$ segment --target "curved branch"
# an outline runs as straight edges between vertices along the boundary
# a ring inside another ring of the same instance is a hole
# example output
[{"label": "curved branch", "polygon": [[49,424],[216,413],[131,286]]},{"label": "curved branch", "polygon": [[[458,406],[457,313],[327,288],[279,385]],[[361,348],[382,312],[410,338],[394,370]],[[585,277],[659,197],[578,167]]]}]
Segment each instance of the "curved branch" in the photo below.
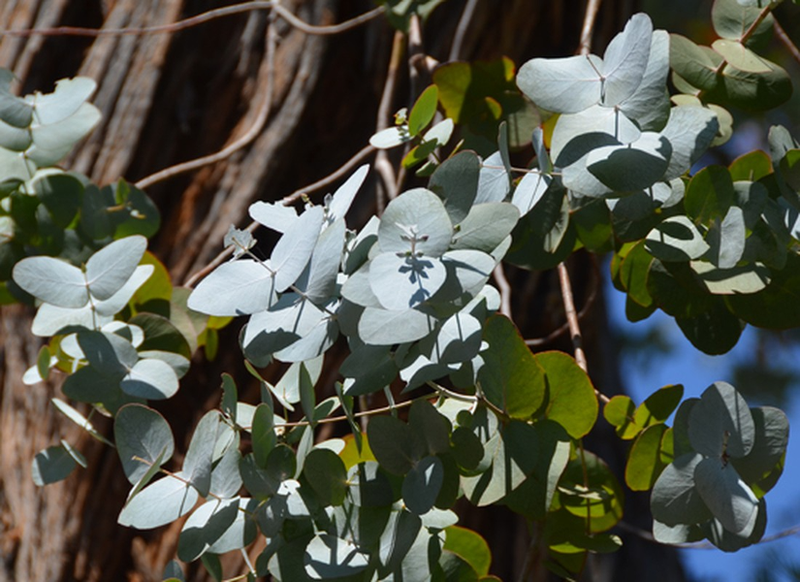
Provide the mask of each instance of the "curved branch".
[{"label": "curved branch", "polygon": [[0,30],[0,35],[24,37],[35,36],[77,36],[90,37],[132,35],[143,35],[173,33],[222,17],[258,10],[272,10],[292,26],[307,34],[316,35],[332,35],[341,33],[361,25],[381,15],[385,10],[385,6],[380,6],[370,11],[338,24],[322,26],[307,23],[273,0],[255,0],[211,10],[170,24],[136,28],[115,28],[97,29],[66,26],[36,29]]}]

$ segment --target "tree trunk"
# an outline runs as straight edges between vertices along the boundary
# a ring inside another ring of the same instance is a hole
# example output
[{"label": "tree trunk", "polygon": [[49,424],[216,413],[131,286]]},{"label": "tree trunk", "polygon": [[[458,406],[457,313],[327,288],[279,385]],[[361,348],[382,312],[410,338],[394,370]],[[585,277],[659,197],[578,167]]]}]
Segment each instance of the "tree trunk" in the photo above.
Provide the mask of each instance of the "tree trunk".
[{"label": "tree trunk", "polygon": [[[273,82],[264,43],[269,13],[258,11],[224,17],[180,32],[142,35],[111,35],[92,38],[59,35],[19,37],[0,34],[0,64],[16,72],[20,93],[50,89],[57,79],[78,75],[93,77],[99,85],[93,100],[104,116],[101,124],[62,166],[87,174],[95,183],[106,184],[123,177],[133,182],[165,167],[214,152],[237,140],[255,123],[269,88],[274,99],[265,127],[251,144],[224,160],[147,188],[162,212],[162,230],[150,247],[169,268],[176,286],[204,266],[220,251],[222,238],[231,223],[241,227],[248,223],[247,208],[254,200],[276,200],[332,172],[364,145],[374,129],[394,34],[383,17],[337,36],[311,36],[279,20]],[[129,489],[114,451],[91,439],[54,410],[48,400],[60,394],[57,381],[27,387],[20,381],[24,370],[35,362],[40,341],[30,335],[30,309],[3,306],[0,333],[2,398],[0,412],[0,582],[16,580],[159,581],[163,567],[174,556],[181,522],[152,532],[134,532],[115,523]],[[529,57],[572,53],[577,46],[584,3],[578,0],[533,3],[529,0],[479,1],[461,46],[462,59],[509,57],[519,64]],[[0,8],[0,29],[20,29],[71,25],[98,28],[140,28],[167,24],[226,4],[218,0],[6,0]],[[241,370],[241,355],[235,347],[210,364],[198,355],[178,397],[160,407],[169,417],[179,442],[205,410],[218,405],[220,370]],[[628,580],[649,572],[651,580],[677,580],[681,573],[673,553],[633,537],[624,551],[601,562],[594,580]],[[495,572],[506,580],[517,575],[525,559],[528,535],[523,522],[508,515],[499,520],[484,513],[465,517],[468,525],[495,521],[484,533],[495,552]],[[73,474],[66,481],[43,488],[34,487],[29,470],[34,453],[63,438],[84,452],[90,468]],[[284,0],[280,5],[315,25],[339,22],[375,7],[369,0]],[[435,10],[424,30],[424,48],[432,57],[445,62],[465,1],[449,0]],[[515,277],[515,299],[527,307],[552,296],[552,278],[524,273]],[[605,2],[594,40],[602,46],[628,17],[628,1]],[[590,363],[599,387],[619,387],[614,355],[603,352]],[[597,332],[589,336],[587,351],[600,353],[608,344],[601,298],[593,306]],[[391,112],[410,103],[408,73],[402,71]],[[572,265],[579,287],[599,286],[585,260]],[[519,309],[526,314],[519,326],[542,331],[548,326],[537,309]],[[375,210],[376,198],[367,191],[359,199],[361,217]],[[192,566],[188,580],[207,580],[202,568]],[[236,345],[236,329],[229,329],[220,345]],[[647,529],[646,508],[638,507],[636,524]],[[234,555],[226,565],[226,574],[238,566]],[[629,561],[647,552],[648,561]]]}]

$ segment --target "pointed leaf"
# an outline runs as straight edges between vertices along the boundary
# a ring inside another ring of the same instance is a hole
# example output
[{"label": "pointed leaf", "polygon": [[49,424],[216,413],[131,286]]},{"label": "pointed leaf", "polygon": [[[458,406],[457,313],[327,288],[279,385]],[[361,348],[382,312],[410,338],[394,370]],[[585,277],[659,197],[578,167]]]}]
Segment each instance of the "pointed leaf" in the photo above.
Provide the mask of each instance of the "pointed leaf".
[{"label": "pointed leaf", "polygon": [[274,248],[269,263],[270,267],[275,273],[275,290],[281,293],[295,282],[305,268],[312,254],[319,236],[324,216],[323,207],[314,207],[305,211],[299,218],[283,235]]},{"label": "pointed leaf", "polygon": [[602,85],[599,71],[603,66],[602,59],[593,55],[551,59],[538,58],[527,62],[521,67],[517,76],[517,83],[522,92],[541,108],[549,111],[561,113],[575,113],[599,102],[602,94]]},{"label": "pointed leaf", "polygon": [[80,308],[87,304],[89,297],[87,282],[82,271],[76,267],[62,260],[50,257],[31,257],[20,260],[14,267],[13,272],[14,281],[25,291],[47,303],[61,307],[74,308]]},{"label": "pointed leaf", "polygon": [[152,529],[172,522],[189,512],[194,506],[198,498],[197,491],[180,479],[172,476],[167,476],[144,488],[139,494],[129,500],[118,517],[118,523],[125,526],[134,527],[138,529]]},{"label": "pointed leaf", "polygon": [[184,460],[182,473],[185,478],[198,492],[202,497],[207,497],[211,482],[212,465],[214,448],[217,441],[221,420],[220,413],[215,410],[211,410],[203,416],[196,427]]},{"label": "pointed leaf", "polygon": [[198,284],[189,297],[188,307],[199,312],[219,316],[232,316],[255,313],[268,308],[275,300],[275,283],[272,273],[260,262],[248,259],[243,259],[222,264]]}]

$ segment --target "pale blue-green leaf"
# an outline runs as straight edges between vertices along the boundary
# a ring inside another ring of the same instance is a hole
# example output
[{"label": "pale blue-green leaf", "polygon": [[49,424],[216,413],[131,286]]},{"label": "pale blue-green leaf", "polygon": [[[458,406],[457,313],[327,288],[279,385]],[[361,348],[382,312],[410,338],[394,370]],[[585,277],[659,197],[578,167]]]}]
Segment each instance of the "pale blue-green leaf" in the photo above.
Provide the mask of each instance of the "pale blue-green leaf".
[{"label": "pale blue-green leaf", "polygon": [[710,293],[718,295],[729,295],[757,293],[766,287],[771,279],[771,270],[762,263],[751,263],[741,266],[724,269],[715,268],[713,264],[706,261],[691,261],[690,266],[700,282]]},{"label": "pale blue-green leaf", "polygon": [[341,294],[346,300],[363,307],[381,307],[381,304],[377,296],[373,293],[369,277],[371,263],[367,263],[349,276],[345,282],[341,289]]},{"label": "pale blue-green leaf", "polygon": [[334,223],[341,218],[345,217],[357,193],[363,184],[369,171],[369,164],[364,164],[357,169],[334,193],[327,208],[327,223]]},{"label": "pale blue-green leaf", "polygon": [[445,207],[453,224],[458,224],[466,217],[474,201],[477,191],[481,163],[479,157],[473,151],[463,151],[444,161],[436,170],[429,181],[428,188],[444,200]]},{"label": "pale blue-green leaf", "polygon": [[359,321],[358,328],[359,336],[366,344],[381,345],[390,345],[415,341],[429,334],[435,327],[436,322],[434,318],[414,309],[399,311],[391,311],[375,308],[366,308]]},{"label": "pale blue-green leaf", "polygon": [[36,116],[36,122],[45,125],[56,123],[65,119],[76,113],[90,97],[97,87],[95,80],[85,77],[76,77],[71,79],[62,79],[56,82],[55,92],[48,94],[35,93],[32,103]]},{"label": "pale blue-green leaf", "polygon": [[166,362],[156,359],[141,359],[134,365],[120,383],[120,388],[129,395],[141,398],[154,400],[172,398],[179,388],[179,381],[174,369]]},{"label": "pale blue-green leaf", "polygon": [[233,446],[228,448],[222,457],[213,468],[211,475],[211,480],[209,493],[224,499],[234,497],[238,492],[242,485],[242,480],[239,468],[239,464],[241,460],[241,454],[236,446]]},{"label": "pale blue-green leaf", "polygon": [[98,299],[107,300],[120,290],[131,277],[140,261],[147,247],[147,239],[139,235],[134,235],[113,242],[93,254],[86,263],[86,280],[91,294]]},{"label": "pale blue-green leaf", "polygon": [[239,508],[239,498],[228,500],[209,500],[194,511],[184,524],[179,537],[177,552],[178,557],[185,562],[194,561],[207,551],[210,547],[233,523],[236,518]]},{"label": "pale blue-green leaf", "polygon": [[26,151],[26,157],[36,163],[39,168],[54,165],[68,154],[77,142],[87,135],[101,119],[100,111],[94,106],[88,103],[83,103],[75,113],[60,121],[47,125],[31,126],[33,145]]},{"label": "pale blue-green leaf", "polygon": [[603,67],[602,59],[594,55],[580,56],[552,59],[536,58],[524,63],[517,74],[517,84],[522,92],[537,105],[545,110],[560,113],[575,113],[598,103],[601,98],[602,85],[599,72]]},{"label": "pale blue-green leaf", "polygon": [[23,152],[31,145],[32,141],[30,133],[27,129],[19,128],[8,124],[0,119],[0,147],[17,152]]},{"label": "pale blue-green leaf", "polygon": [[742,479],[749,483],[756,483],[775,468],[785,453],[789,437],[789,422],[784,412],[774,407],[759,407],[751,409],[756,427],[756,438],[752,451],[745,457],[731,460]]},{"label": "pale blue-green leaf", "polygon": [[404,478],[402,488],[403,500],[407,509],[417,515],[423,515],[432,509],[444,481],[444,467],[441,460],[435,456],[427,456],[414,465]]},{"label": "pale blue-green leaf", "polygon": [[552,181],[552,176],[536,171],[531,171],[525,174],[515,188],[511,203],[518,208],[520,215],[524,215],[534,208],[547,190]]},{"label": "pale blue-green leaf", "polygon": [[136,364],[139,358],[135,348],[125,339],[116,334],[93,331],[83,331],[78,333],[77,340],[89,364],[103,375],[122,377]]},{"label": "pale blue-green leaf", "polygon": [[386,526],[380,538],[378,554],[380,562],[386,569],[391,571],[398,567],[404,562],[407,555],[421,531],[421,521],[419,517],[407,511],[401,510],[391,512]]},{"label": "pale blue-green leaf", "polygon": [[655,132],[645,132],[633,143],[627,145],[601,147],[589,153],[586,160],[587,169],[592,173],[604,184],[616,192],[632,192],[651,187],[661,178],[667,168],[671,153],[671,146],[665,138]]},{"label": "pale blue-green leaf", "polygon": [[657,30],[652,33],[649,58],[641,83],[633,94],[622,102],[619,106],[623,113],[629,118],[635,121],[643,131],[658,131],[664,128],[670,113],[670,104],[669,97],[666,87],[666,81],[669,70],[669,34],[663,30]]},{"label": "pale blue-green leaf", "polygon": [[506,237],[510,235],[520,216],[517,205],[500,202],[475,204],[468,215],[461,223],[453,238],[452,249],[473,249],[489,253],[493,251]]},{"label": "pale blue-green leaf", "polygon": [[478,204],[492,202],[503,202],[510,191],[510,177],[504,166],[501,153],[498,151],[483,160],[479,175],[477,191],[473,204]]},{"label": "pale blue-green leaf", "polygon": [[102,316],[113,316],[120,312],[128,303],[139,288],[147,281],[154,271],[155,266],[147,264],[137,266],[131,275],[119,290],[115,292],[112,296],[104,300],[96,300],[92,302],[96,313]]},{"label": "pale blue-green leaf", "polygon": [[313,537],[306,548],[304,557],[305,571],[310,578],[316,580],[322,580],[356,575],[366,569],[368,562],[368,556],[360,552],[358,548],[351,542],[328,534],[320,534]]},{"label": "pale blue-green leaf", "polygon": [[532,133],[532,145],[536,154],[537,163],[540,173],[547,174],[552,171],[552,165],[550,156],[548,153],[544,140],[544,133],[541,127],[536,127]]},{"label": "pale blue-green leaf", "polygon": [[652,23],[649,17],[643,13],[636,13],[627,23],[623,31],[614,37],[606,49],[603,59],[603,65],[602,104],[611,107],[618,105],[628,98],[632,96],[641,83],[648,64],[652,39]]},{"label": "pale blue-green leaf", "polygon": [[223,239],[223,245],[226,249],[231,248],[234,258],[239,258],[256,244],[256,240],[249,231],[237,229],[231,224]]},{"label": "pale blue-green leaf", "polygon": [[93,437],[101,442],[114,448],[114,444],[104,437],[84,415],[64,401],[58,398],[52,398],[51,401],[55,407],[73,422],[89,433]]},{"label": "pale blue-green leaf", "polygon": [[455,296],[464,293],[474,296],[481,291],[491,275],[496,263],[493,257],[481,251],[469,249],[459,249],[449,251],[442,257],[442,261],[448,269],[448,279],[444,286],[443,290],[452,284],[455,289]]},{"label": "pale blue-green leaf", "polygon": [[755,426],[752,415],[743,397],[727,382],[715,382],[704,391],[699,401],[692,408],[689,417],[688,435],[693,448],[698,452],[706,456],[720,459],[723,454],[736,458],[746,456],[752,448],[755,440]]},{"label": "pale blue-green leaf", "polygon": [[92,309],[91,304],[87,303],[84,307],[76,308],[59,307],[48,303],[42,303],[33,319],[31,330],[33,334],[42,337],[50,337],[58,334],[67,327],[82,327],[88,329],[94,329],[96,325],[102,326],[112,320],[112,316],[98,316]]},{"label": "pale blue-green leaf", "polygon": [[734,267],[740,260],[744,251],[745,245],[746,230],[743,209],[736,206],[731,206],[722,221],[716,221],[711,226],[705,239],[711,247],[708,259],[720,269],[729,269]]},{"label": "pale blue-green leaf", "polygon": [[439,146],[443,146],[447,144],[451,136],[454,129],[454,124],[453,120],[449,118],[445,118],[444,120],[436,124],[425,133],[423,137],[423,143],[435,140]]},{"label": "pale blue-green leaf", "polygon": [[22,259],[14,267],[12,274],[14,280],[21,288],[35,297],[56,306],[71,308],[80,308],[87,304],[89,297],[87,282],[83,272],[76,267],[62,260],[50,257],[41,256]]},{"label": "pale blue-green leaf", "polygon": [[470,360],[480,351],[482,330],[481,323],[469,313],[459,312],[447,319],[442,326],[437,336],[432,356],[436,362],[447,364],[462,362]]},{"label": "pale blue-green leaf", "polygon": [[668,140],[672,147],[672,154],[664,179],[668,181],[680,176],[690,169],[693,165],[708,148],[715,137],[719,128],[719,124],[715,113],[709,109],[703,107],[685,106],[679,106],[671,108],[669,120],[660,134]]},{"label": "pale blue-green leaf", "polygon": [[608,142],[615,145],[626,144],[636,141],[642,135],[639,127],[617,108],[595,105],[578,113],[559,116],[553,131],[551,146],[551,155],[554,160],[558,160],[562,152],[569,143],[574,140],[585,140],[587,134],[601,133],[614,138]]},{"label": "pale blue-green leaf", "polygon": [[170,427],[166,420],[156,411],[145,406],[137,404],[128,404],[119,410],[115,419],[114,428],[114,436],[118,453],[126,476],[132,484],[137,483],[163,452],[161,462],[165,462],[171,458],[174,451],[174,441]]},{"label": "pale blue-green leaf", "polygon": [[[694,475],[698,492],[715,517],[727,530],[748,537],[754,524],[753,515],[758,505],[758,500],[752,491],[741,479],[732,464],[724,462],[717,458],[705,458],[695,468]],[[744,531],[749,527],[750,531]]]},{"label": "pale blue-green leaf", "polygon": [[689,453],[679,457],[672,463],[665,468],[653,486],[650,504],[653,518],[668,526],[674,526],[682,524],[695,524],[703,522],[711,518],[712,514],[695,487],[694,470],[703,459],[702,455],[695,453]]},{"label": "pale blue-green leaf", "polygon": [[657,520],[653,520],[653,525],[652,530],[654,539],[660,543],[665,544],[676,544],[696,542],[702,540],[704,536],[698,525],[677,524],[673,526],[669,526]]},{"label": "pale blue-green leaf", "polygon": [[[274,356],[277,360],[285,362],[299,362],[317,358],[326,352],[333,344],[339,336],[339,323],[335,316],[325,313],[314,327],[302,337],[288,346],[275,352]],[[339,301],[334,300],[325,307],[333,313],[338,312]]]},{"label": "pale blue-green leaf", "polygon": [[394,310],[404,310],[416,307],[430,299],[444,283],[447,272],[443,263],[437,258],[428,257],[398,256],[394,253],[382,253],[370,262],[369,281],[373,292],[385,309]]},{"label": "pale blue-green leaf", "polygon": [[567,143],[557,157],[554,156],[554,166],[562,170],[562,181],[565,187],[578,196],[584,196],[599,197],[607,194],[611,191],[586,169],[586,158],[591,151],[599,147],[617,145],[621,144],[612,136],[602,132],[594,132],[585,135],[580,139],[573,139]]},{"label": "pale blue-green leaf", "polygon": [[252,204],[249,208],[249,214],[253,220],[270,229],[282,233],[286,232],[299,219],[296,209],[291,206],[286,206],[279,202],[276,203],[260,201]]},{"label": "pale blue-green leaf", "polygon": [[141,350],[139,353],[140,358],[144,359],[159,360],[164,362],[172,368],[178,378],[182,378],[188,371],[190,366],[190,361],[182,355],[172,352],[157,350]]},{"label": "pale blue-green leaf", "polygon": [[711,46],[713,50],[719,54],[731,65],[742,71],[759,74],[770,73],[773,68],[759,56],[737,40],[726,39],[722,38],[714,41]]},{"label": "pale blue-green leaf", "polygon": [[318,239],[324,219],[324,209],[320,206],[316,206],[305,211],[299,218],[282,236],[273,250],[269,263],[270,268],[275,272],[275,290],[280,293],[284,291],[295,282],[305,268],[310,259]]},{"label": "pale blue-green leaf", "polygon": [[256,522],[253,516],[259,504],[256,500],[249,498],[240,498],[238,511],[235,519],[232,525],[225,531],[216,540],[208,549],[209,554],[223,554],[244,548],[253,542],[257,534],[257,529]]},{"label": "pale blue-green leaf", "polygon": [[417,188],[404,193],[388,204],[382,217],[378,231],[378,240],[381,252],[411,252],[413,243],[413,252],[429,257],[440,257],[448,248],[453,232],[453,228],[443,202],[432,192],[423,188]]},{"label": "pale blue-green leaf", "polygon": [[313,386],[319,378],[322,369],[323,357],[318,357],[308,361],[295,363],[291,365],[274,387],[270,387],[271,391],[275,394],[278,399],[291,405],[301,401],[301,384],[308,381]]},{"label": "pale blue-green leaf", "polygon": [[2,176],[2,182],[9,180],[16,180],[25,181],[31,178],[37,170],[36,165],[22,153],[10,151],[0,147],[0,176]]},{"label": "pale blue-green leaf", "polygon": [[612,193],[611,189],[600,181],[596,176],[587,169],[586,163],[588,156],[587,154],[569,166],[562,168],[562,183],[573,195],[579,198],[584,197],[599,198]]},{"label": "pale blue-green leaf", "polygon": [[76,464],[84,468],[87,468],[87,462],[83,454],[79,451],[73,447],[65,440],[61,438],[60,442],[64,449],[70,457],[74,460]]},{"label": "pale blue-green leaf", "polygon": [[703,256],[710,248],[692,222],[686,216],[678,215],[666,219],[655,228],[647,235],[645,247],[650,254],[663,261],[688,261]]},{"label": "pale blue-green leaf", "polygon": [[219,316],[232,316],[255,313],[266,309],[275,302],[275,286],[272,274],[262,263],[249,259],[243,259],[222,264],[198,284],[189,297],[187,304],[189,308],[202,313]]},{"label": "pale blue-green leaf", "polygon": [[172,522],[191,511],[198,499],[198,495],[195,489],[179,479],[182,475],[175,476],[167,476],[147,486],[137,495],[128,501],[118,517],[119,524],[140,529],[152,529]]},{"label": "pale blue-green leaf", "polygon": [[25,100],[12,94],[11,91],[11,85],[16,79],[15,75],[10,71],[6,69],[0,69],[0,119],[16,127],[23,128],[29,126],[32,120],[32,114],[33,110],[32,105]]},{"label": "pale blue-green leaf", "polygon": [[243,344],[246,350],[255,350],[264,354],[271,354],[287,347],[291,344],[308,334],[325,319],[326,314],[314,304],[294,293],[286,293],[270,309],[255,313],[251,316],[244,333]]},{"label": "pale blue-green leaf", "polygon": [[382,130],[370,137],[369,143],[374,147],[381,149],[390,149],[414,139],[409,132],[407,124],[388,128]]},{"label": "pale blue-green leaf", "polygon": [[187,481],[195,488],[202,497],[207,497],[210,488],[214,447],[217,439],[221,421],[221,416],[218,410],[211,410],[204,415],[198,423],[191,440],[184,460],[182,473]]},{"label": "pale blue-green leaf", "polygon": [[72,472],[77,465],[75,461],[63,446],[52,446],[43,450],[36,454],[32,462],[31,469],[31,473],[33,481],[37,486],[42,486],[63,480]]},{"label": "pale blue-green leaf", "polygon": [[341,259],[344,249],[346,229],[344,219],[339,219],[324,230],[320,236],[315,247],[308,265],[297,281],[295,286],[301,291],[312,301],[316,303],[327,301],[334,293]]}]

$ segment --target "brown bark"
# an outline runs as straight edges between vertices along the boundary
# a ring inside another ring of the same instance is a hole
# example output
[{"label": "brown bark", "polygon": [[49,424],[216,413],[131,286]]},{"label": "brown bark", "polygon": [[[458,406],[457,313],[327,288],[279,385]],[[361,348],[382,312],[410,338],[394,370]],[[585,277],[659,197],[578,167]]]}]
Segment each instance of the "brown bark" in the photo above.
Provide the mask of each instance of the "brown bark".
[{"label": "brown bark", "polygon": [[[102,185],[122,177],[135,181],[169,165],[214,152],[237,139],[252,125],[263,100],[267,71],[265,47],[266,12],[254,12],[221,19],[173,34],[87,38],[51,36],[14,37],[0,35],[0,64],[16,72],[22,93],[49,89],[55,80],[80,74],[95,78],[99,88],[93,100],[103,113],[102,123],[63,166],[85,173]],[[128,489],[114,452],[84,435],[54,410],[48,400],[59,393],[57,381],[25,387],[20,380],[25,369],[35,361],[40,341],[29,334],[31,310],[20,307],[3,307],[0,334],[2,395],[0,416],[0,581],[159,580],[164,564],[174,556],[180,523],[152,532],[133,532],[115,523]],[[254,142],[225,161],[153,186],[148,192],[161,208],[163,229],[150,247],[170,269],[176,284],[205,265],[221,248],[221,239],[230,224],[246,225],[248,205],[258,199],[275,200],[333,171],[364,145],[375,128],[375,120],[393,35],[382,18],[337,37],[310,36],[279,21],[272,111],[265,128]],[[480,1],[465,38],[462,57],[471,59],[507,55],[518,63],[535,55],[571,53],[577,45],[583,2]],[[227,4],[218,0],[6,0],[0,8],[0,29],[16,29],[71,25],[109,28],[154,26]],[[220,369],[241,368],[238,348],[232,348],[211,365],[198,356],[176,402],[164,404],[177,435],[186,434],[204,411],[217,404]],[[71,475],[66,481],[40,489],[32,484],[29,467],[34,453],[61,438],[67,439],[85,453],[90,468]],[[335,23],[374,7],[368,0],[284,0],[281,4],[312,24]],[[524,525],[486,530],[501,576],[521,569],[527,543]],[[445,61],[464,1],[450,0],[433,13],[423,37],[428,54]],[[622,3],[607,2],[599,22],[596,43],[617,29],[626,16]],[[547,286],[526,274],[515,291],[528,305],[548,295]],[[403,75],[393,110],[408,104],[408,81]],[[541,330],[548,326],[533,309],[520,324]],[[359,201],[362,217],[375,203],[367,191]],[[222,347],[236,345],[235,330],[228,330]],[[192,567],[190,580],[207,580],[198,567]],[[236,555],[226,566],[236,567]]]}]

